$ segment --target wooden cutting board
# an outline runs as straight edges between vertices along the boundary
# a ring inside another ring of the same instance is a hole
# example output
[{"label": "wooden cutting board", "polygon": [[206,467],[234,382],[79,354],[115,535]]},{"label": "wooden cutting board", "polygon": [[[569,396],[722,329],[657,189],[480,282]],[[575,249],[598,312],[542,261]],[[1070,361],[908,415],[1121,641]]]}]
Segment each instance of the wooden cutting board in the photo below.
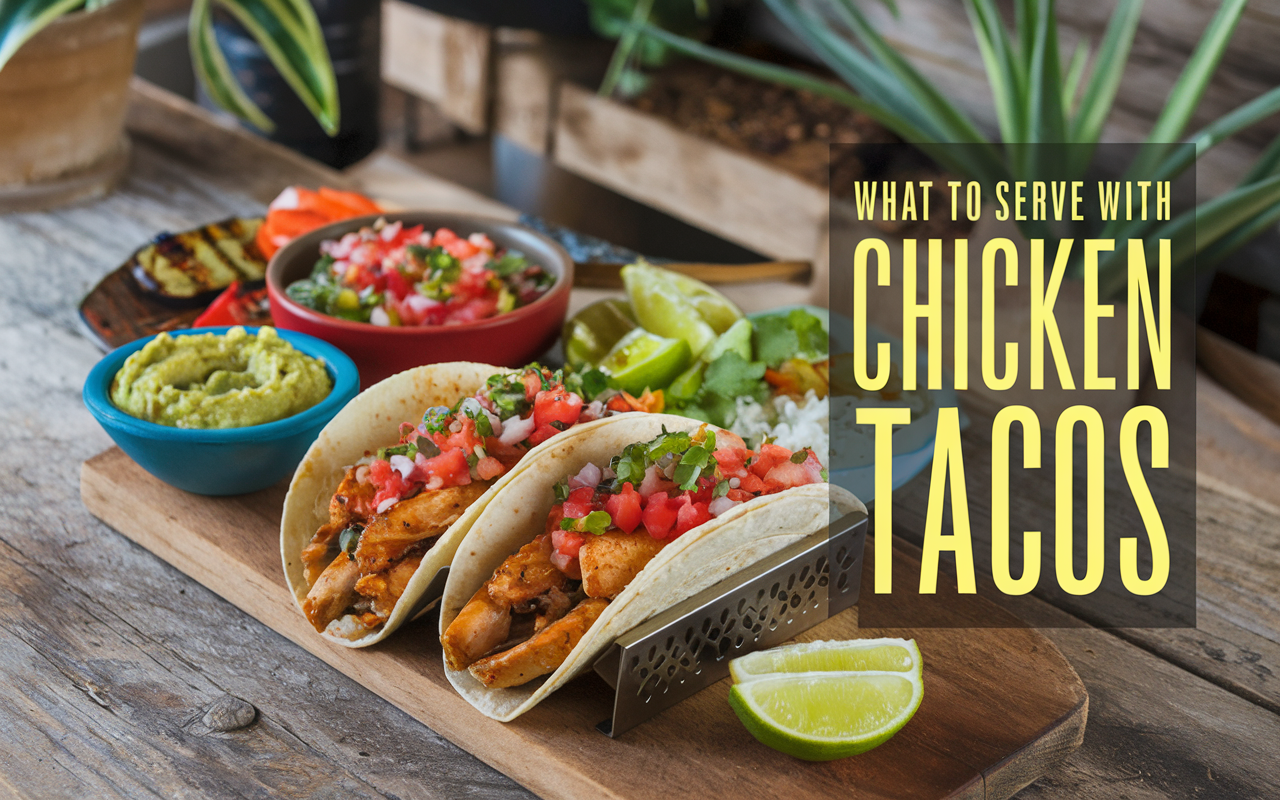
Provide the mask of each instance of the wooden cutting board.
[{"label": "wooden cutting board", "polygon": [[[277,533],[285,486],[239,497],[211,498],[184,493],[153,478],[114,447],[85,462],[81,475],[82,501],[95,516],[442,735],[540,795],[551,798],[806,798],[1007,798],[1065,759],[1082,741],[1089,703],[1085,687],[1051,641],[1028,628],[895,630],[858,629],[856,609],[850,609],[809,631],[803,638],[915,637],[924,657],[924,700],[911,722],[889,742],[861,756],[825,763],[805,763],[761,746],[745,730],[727,704],[728,680],[717,684],[614,740],[596,732],[594,725],[610,716],[611,690],[593,674],[577,680],[513,723],[502,724],[483,717],[454,692],[444,676],[433,613],[402,629],[387,642],[360,651],[332,645],[317,635],[299,612],[283,580]],[[918,580],[918,562],[901,546],[895,548],[895,582]],[[993,613],[979,597],[955,602],[956,624],[976,613]],[[863,602],[871,601],[869,568],[863,577]]]}]

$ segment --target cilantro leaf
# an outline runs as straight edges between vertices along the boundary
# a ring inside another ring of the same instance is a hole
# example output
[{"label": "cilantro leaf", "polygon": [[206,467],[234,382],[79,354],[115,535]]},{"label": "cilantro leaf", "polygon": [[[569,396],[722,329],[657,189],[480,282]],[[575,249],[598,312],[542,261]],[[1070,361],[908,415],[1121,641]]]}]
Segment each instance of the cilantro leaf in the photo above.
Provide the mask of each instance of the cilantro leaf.
[{"label": "cilantro leaf", "polygon": [[726,398],[754,395],[762,380],[766,369],[765,363],[748,361],[735,351],[727,351],[721,355],[708,365],[703,382],[702,390],[707,393],[714,393]]},{"label": "cilantro leaf", "polygon": [[499,258],[490,261],[486,268],[493,271],[500,277],[508,277],[526,268],[530,264],[520,251],[509,250]]},{"label": "cilantro leaf", "polygon": [[828,334],[820,318],[803,309],[794,309],[786,315],[768,315],[754,320],[754,343],[757,358],[771,367],[793,358],[801,357],[807,360],[818,360],[825,356],[829,349]]}]

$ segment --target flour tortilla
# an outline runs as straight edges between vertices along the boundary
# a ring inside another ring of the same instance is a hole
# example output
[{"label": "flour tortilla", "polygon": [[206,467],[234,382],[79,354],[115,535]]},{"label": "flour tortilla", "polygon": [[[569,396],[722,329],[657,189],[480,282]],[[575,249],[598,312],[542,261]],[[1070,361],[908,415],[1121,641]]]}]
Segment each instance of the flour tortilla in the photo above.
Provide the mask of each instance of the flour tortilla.
[{"label": "flour tortilla", "polygon": [[[281,524],[281,554],[285,577],[300,611],[309,589],[300,555],[319,527],[329,520],[329,502],[349,467],[370,452],[398,443],[400,423],[420,419],[426,409],[435,406],[453,406],[458,400],[474,394],[494,374],[511,371],[497,366],[467,362],[453,362],[423,366],[394,375],[362,392],[331,420],[313,443],[297,469],[285,499]],[[332,642],[351,648],[375,644],[427,609],[422,597],[440,568],[449,564],[462,537],[498,491],[536,460],[537,453],[552,442],[577,437],[582,426],[577,426],[530,450],[515,467],[501,477],[444,532],[423,559],[383,627],[356,640],[323,633]]]},{"label": "flour tortilla", "polygon": [[[563,664],[553,674],[520,687],[487,689],[466,670],[444,670],[459,693],[486,716],[506,722],[522,714],[565,683],[588,669],[617,636],[694,594],[827,526],[832,519],[865,507],[852,493],[823,482],[753,499],[686,533],[664,548],[607,607]],[[547,517],[554,502],[553,484],[578,472],[587,462],[603,466],[630,443],[649,441],[665,429],[694,431],[701,423],[687,418],[657,414],[610,418],[584,426],[583,435],[559,440],[536,456],[537,462],[507,483],[502,493],[479,514],[458,547],[441,601],[440,630],[442,634],[468,601],[509,555],[544,531]]]}]

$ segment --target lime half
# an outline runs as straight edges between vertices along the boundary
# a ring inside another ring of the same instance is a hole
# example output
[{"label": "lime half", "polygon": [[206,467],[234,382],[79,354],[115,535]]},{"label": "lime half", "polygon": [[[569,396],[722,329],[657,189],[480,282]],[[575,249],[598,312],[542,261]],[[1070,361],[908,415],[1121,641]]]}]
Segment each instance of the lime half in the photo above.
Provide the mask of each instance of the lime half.
[{"label": "lime half", "polygon": [[910,720],[923,698],[922,657],[914,640],[886,639],[799,643],[752,653],[729,662],[735,685],[730,692],[729,703],[750,733],[767,746],[805,760],[819,761],[836,759],[865,752],[889,739]]},{"label": "lime half", "polygon": [[781,672],[857,672],[864,671],[921,672],[922,658],[914,640],[885,638],[842,641],[818,641],[793,644],[754,652],[732,660],[729,665],[734,682],[740,683]]},{"label": "lime half", "polygon": [[682,339],[658,336],[643,329],[638,328],[629,332],[618,341],[599,364],[599,368],[611,377],[621,389],[637,396],[647,388],[657,390],[665,387],[688,366],[692,359],[689,343]]},{"label": "lime half", "polygon": [[566,362],[574,369],[583,365],[596,366],[621,338],[637,326],[635,315],[626,300],[610,298],[592,303],[581,310],[565,324],[562,334]]},{"label": "lime half", "polygon": [[750,733],[767,746],[804,760],[825,761],[863,753],[887,741],[910,720],[922,700],[922,682],[918,672],[819,672],[815,673],[779,673],[735,685],[730,692],[729,703]]},{"label": "lime half", "polygon": [[694,356],[701,354],[716,338],[742,317],[742,313],[731,301],[701,281],[642,263],[623,267],[622,275],[627,293],[640,324],[646,329],[662,336],[683,339],[688,342]]}]

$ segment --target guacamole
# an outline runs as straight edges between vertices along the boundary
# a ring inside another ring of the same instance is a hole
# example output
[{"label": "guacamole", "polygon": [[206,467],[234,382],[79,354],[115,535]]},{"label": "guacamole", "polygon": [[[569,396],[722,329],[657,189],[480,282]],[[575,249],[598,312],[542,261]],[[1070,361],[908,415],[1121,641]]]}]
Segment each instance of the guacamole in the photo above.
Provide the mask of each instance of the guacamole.
[{"label": "guacamole", "polygon": [[239,326],[221,334],[208,333],[173,337],[163,333],[128,358],[113,380],[110,397],[116,406],[133,417],[173,427],[207,429],[245,427],[278,420],[301,412],[321,402],[334,387],[323,362],[299,352],[269,327],[260,328],[255,336]]}]

